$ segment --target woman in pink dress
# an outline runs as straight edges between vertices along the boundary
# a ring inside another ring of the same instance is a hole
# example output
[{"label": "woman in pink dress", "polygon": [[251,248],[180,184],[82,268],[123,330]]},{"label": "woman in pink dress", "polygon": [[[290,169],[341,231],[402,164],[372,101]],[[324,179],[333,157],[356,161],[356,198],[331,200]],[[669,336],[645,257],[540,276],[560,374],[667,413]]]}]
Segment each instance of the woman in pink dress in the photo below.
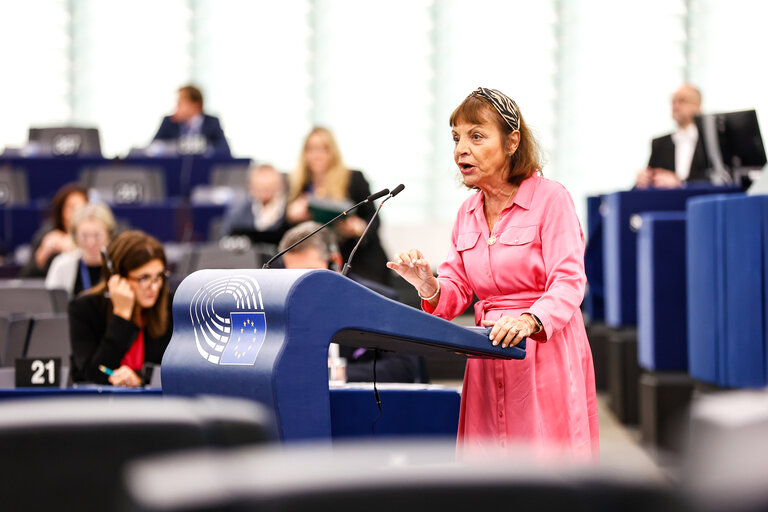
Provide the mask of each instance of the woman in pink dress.
[{"label": "woman in pink dress", "polygon": [[492,326],[488,342],[507,348],[527,337],[526,358],[519,360],[469,358],[465,371],[458,434],[459,445],[465,448],[530,444],[536,449],[563,450],[580,458],[598,456],[598,421],[592,358],[580,310],[586,282],[584,267],[584,239],[571,197],[561,184],[542,178],[539,150],[514,101],[497,90],[478,88],[454,111],[450,119],[455,146],[454,157],[466,186],[476,190],[460,207],[452,232],[449,256],[438,268],[438,278],[417,248],[398,254],[388,265],[417,289],[425,311],[449,320],[464,312],[476,293],[475,320],[478,325]]}]

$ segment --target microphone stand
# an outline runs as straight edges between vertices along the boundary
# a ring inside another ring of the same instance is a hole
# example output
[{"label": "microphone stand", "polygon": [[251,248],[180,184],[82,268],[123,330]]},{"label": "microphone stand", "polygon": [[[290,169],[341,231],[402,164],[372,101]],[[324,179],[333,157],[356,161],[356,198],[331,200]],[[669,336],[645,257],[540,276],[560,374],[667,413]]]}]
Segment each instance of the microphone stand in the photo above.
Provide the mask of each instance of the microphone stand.
[{"label": "microphone stand", "polygon": [[343,216],[345,216],[351,211],[364,204],[372,201],[390,193],[389,189],[385,189],[369,196],[364,200],[354,205],[341,213],[315,230],[302,238],[285,249],[279,252],[267,261],[262,267],[264,269],[271,269],[270,264],[275,260],[295,247],[304,241],[317,233]]},{"label": "microphone stand", "polygon": [[406,187],[402,184],[393,189],[389,194],[378,206],[372,217],[357,242],[344,265],[341,273],[343,276],[347,276],[351,268],[351,262],[371,226],[378,215],[384,203],[399,193]]}]

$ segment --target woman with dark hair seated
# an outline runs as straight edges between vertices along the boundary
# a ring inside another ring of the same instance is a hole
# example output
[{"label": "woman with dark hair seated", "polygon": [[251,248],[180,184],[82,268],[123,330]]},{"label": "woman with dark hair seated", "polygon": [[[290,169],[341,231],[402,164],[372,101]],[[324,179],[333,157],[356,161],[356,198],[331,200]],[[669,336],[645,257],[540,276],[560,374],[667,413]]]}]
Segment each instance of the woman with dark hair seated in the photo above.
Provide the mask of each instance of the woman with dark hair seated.
[{"label": "woman with dark hair seated", "polygon": [[88,203],[87,189],[76,183],[70,183],[63,186],[58,190],[51,203],[51,218],[42,225],[35,234],[31,243],[31,257],[20,273],[20,277],[45,277],[52,261],[56,255],[75,249],[75,243],[69,232],[71,221],[75,212],[81,207]]},{"label": "woman with dark hair seated", "polygon": [[172,334],[166,258],[163,247],[156,239],[140,231],[128,231],[115,238],[107,250],[114,275],[69,304],[70,334],[72,346],[72,374],[74,382],[92,382],[133,387],[143,385],[142,369],[145,363],[159,364]]}]

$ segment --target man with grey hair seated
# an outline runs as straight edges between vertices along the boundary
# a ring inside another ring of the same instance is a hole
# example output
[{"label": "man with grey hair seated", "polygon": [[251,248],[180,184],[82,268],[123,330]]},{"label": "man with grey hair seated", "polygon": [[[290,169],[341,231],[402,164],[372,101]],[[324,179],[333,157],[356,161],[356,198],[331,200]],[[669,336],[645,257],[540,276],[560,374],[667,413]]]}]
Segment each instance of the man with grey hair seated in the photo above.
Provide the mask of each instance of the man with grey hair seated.
[{"label": "man with grey hair seated", "polygon": [[225,214],[222,224],[222,234],[226,236],[235,235],[244,235],[256,242],[273,243],[278,243],[286,229],[286,211],[287,191],[285,176],[271,165],[265,164],[253,165],[248,173],[247,198],[243,201],[238,201],[230,205]]},{"label": "man with grey hair seated", "polygon": [[[343,263],[335,237],[331,231],[326,229],[309,238],[282,256],[285,269],[329,269],[340,273]],[[376,382],[428,382],[425,366],[422,358],[414,355],[389,352],[380,352],[376,358]],[[347,380],[351,382],[372,382],[373,378],[374,351],[360,348],[340,346],[340,356],[347,360]],[[287,231],[280,242],[278,250],[283,250],[320,227],[318,223],[308,220]],[[360,284],[395,301],[399,298],[393,289],[351,274],[348,277]]]}]

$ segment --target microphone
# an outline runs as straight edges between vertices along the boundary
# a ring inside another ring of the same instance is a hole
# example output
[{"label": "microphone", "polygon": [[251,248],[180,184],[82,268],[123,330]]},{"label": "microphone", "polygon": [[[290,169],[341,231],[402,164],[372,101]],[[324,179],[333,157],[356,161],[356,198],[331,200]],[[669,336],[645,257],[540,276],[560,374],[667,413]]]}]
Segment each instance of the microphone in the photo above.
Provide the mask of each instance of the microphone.
[{"label": "microphone", "polygon": [[405,185],[404,184],[400,184],[392,190],[390,194],[390,198],[395,196],[401,192],[405,187]]},{"label": "microphone", "polygon": [[356,244],[351,252],[349,257],[343,267],[341,274],[347,276],[351,268],[351,262],[363,240],[382,207],[384,203],[401,192],[405,188],[405,184],[400,184],[391,191],[388,195],[379,205]]},{"label": "microphone", "polygon": [[279,252],[267,261],[262,267],[263,269],[267,269],[271,268],[270,265],[273,261],[285,254],[304,241],[317,233],[341,217],[346,215],[351,211],[362,205],[373,201],[390,193],[389,189],[385,189],[382,190],[370,195],[365,199],[347,209],[309,234],[302,238],[285,249]]},{"label": "microphone", "polygon": [[382,197],[390,193],[389,189],[385,188],[380,191],[370,195],[363,202],[359,203],[351,208],[350,209],[350,210],[355,208],[365,203],[373,201]]}]

